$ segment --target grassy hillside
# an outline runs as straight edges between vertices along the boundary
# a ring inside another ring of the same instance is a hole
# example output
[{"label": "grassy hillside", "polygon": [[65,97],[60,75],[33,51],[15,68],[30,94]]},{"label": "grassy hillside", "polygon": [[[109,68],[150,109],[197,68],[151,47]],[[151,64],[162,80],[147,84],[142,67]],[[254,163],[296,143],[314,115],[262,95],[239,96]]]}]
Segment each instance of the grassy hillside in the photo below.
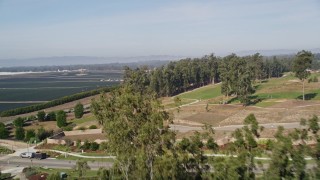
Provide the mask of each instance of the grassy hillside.
[{"label": "grassy hillside", "polygon": [[196,89],[192,91],[187,92],[179,95],[180,98],[196,99],[203,100],[211,99],[216,97],[221,96],[221,85],[219,84],[217,85],[210,85]]},{"label": "grassy hillside", "polygon": [[[300,81],[291,73],[287,73],[284,77],[278,78],[274,78],[264,81],[260,83],[258,82],[254,85],[257,91],[250,97],[253,99],[261,99],[261,101],[255,105],[265,107],[273,105],[284,100],[293,99],[302,99],[302,85]],[[219,85],[210,85],[188,92],[178,95],[182,98],[208,100],[219,97],[222,98],[221,90],[221,86]],[[311,83],[306,83],[305,90],[306,100],[320,100],[320,82],[313,82]],[[320,73],[312,74],[312,76],[320,77]],[[230,102],[234,103],[238,103],[237,99],[234,99]]]}]

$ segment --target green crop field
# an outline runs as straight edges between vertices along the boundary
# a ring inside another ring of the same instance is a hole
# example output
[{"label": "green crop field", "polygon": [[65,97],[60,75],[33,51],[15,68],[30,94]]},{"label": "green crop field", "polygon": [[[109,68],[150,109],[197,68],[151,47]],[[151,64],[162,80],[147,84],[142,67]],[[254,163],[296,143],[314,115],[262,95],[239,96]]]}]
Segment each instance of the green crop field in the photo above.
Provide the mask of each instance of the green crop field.
[{"label": "green crop field", "polygon": [[16,108],[36,104],[31,101],[48,101],[62,97],[85,91],[96,89],[102,87],[111,86],[119,84],[122,74],[120,73],[107,73],[100,73],[90,72],[85,75],[80,76],[75,72],[63,73],[53,72],[51,73],[28,74],[26,75],[4,76],[0,76],[0,111]]}]

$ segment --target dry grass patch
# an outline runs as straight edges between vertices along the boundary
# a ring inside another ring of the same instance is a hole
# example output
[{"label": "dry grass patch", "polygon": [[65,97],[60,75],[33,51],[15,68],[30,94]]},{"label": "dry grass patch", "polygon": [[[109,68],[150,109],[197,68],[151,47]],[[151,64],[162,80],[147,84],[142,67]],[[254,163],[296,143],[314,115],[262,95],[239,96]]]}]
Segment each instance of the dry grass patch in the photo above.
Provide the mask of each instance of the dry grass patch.
[{"label": "dry grass patch", "polygon": [[43,127],[46,130],[53,130],[55,131],[59,129],[57,126],[57,122],[55,121],[47,121],[43,122],[35,122],[30,125],[24,127],[26,130],[31,129],[36,129],[34,130],[41,128],[39,127]]}]

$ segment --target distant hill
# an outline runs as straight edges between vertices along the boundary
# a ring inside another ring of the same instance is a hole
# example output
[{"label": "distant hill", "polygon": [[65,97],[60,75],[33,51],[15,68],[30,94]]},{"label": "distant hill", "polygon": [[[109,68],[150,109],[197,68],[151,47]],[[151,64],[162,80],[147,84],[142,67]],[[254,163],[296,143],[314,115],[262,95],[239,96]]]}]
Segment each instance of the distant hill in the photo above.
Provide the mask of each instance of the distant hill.
[{"label": "distant hill", "polygon": [[44,57],[24,59],[0,59],[0,67],[9,67],[36,66],[59,66],[72,65],[76,65],[83,64],[81,65],[90,64],[98,64],[121,63],[139,62],[146,61],[165,61],[178,60],[185,57],[179,56],[157,55],[150,55],[152,56],[148,56],[126,57],[105,57],[83,56],[70,56],[48,57]]},{"label": "distant hill", "polygon": [[[258,52],[259,53],[264,56],[274,56],[287,55],[291,55],[296,54],[296,53],[301,50],[293,49],[277,49],[273,50],[256,50],[240,51],[235,53],[240,56],[251,55]],[[313,53],[320,53],[320,48],[314,48],[312,49],[304,49],[310,51]]]},{"label": "distant hill", "polygon": [[[2,69],[10,69],[18,67],[23,67],[27,69],[34,70],[34,68],[26,68],[24,67],[39,67],[60,66],[64,66],[72,67],[76,65],[81,68],[83,68],[83,65],[91,65],[95,66],[103,64],[106,65],[107,63],[109,67],[111,64],[117,67],[121,65],[121,67],[127,64],[135,66],[138,65],[149,65],[158,64],[154,66],[165,64],[162,62],[174,61],[186,58],[186,56],[157,55],[152,55],[148,56],[124,57],[106,57],[84,56],[65,56],[49,57],[45,57],[22,59],[0,59],[0,71],[5,71]],[[291,57],[295,55],[299,50],[291,49],[277,49],[273,50],[257,50],[239,51],[234,53],[240,56],[253,55],[251,54],[259,53],[264,56],[279,56],[277,57],[286,56]],[[305,49],[310,51],[316,55],[316,59],[319,59],[320,48],[314,48],[312,49]],[[231,54],[231,53],[215,54],[221,56],[225,56]],[[4,67],[13,67],[11,68],[2,68]]]}]

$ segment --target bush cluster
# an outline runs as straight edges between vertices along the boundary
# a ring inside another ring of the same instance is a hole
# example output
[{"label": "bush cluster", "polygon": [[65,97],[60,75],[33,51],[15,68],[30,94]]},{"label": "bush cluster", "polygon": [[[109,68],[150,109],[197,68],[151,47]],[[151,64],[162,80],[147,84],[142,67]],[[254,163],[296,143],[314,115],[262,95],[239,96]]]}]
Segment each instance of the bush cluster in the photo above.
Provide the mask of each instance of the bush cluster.
[{"label": "bush cluster", "polygon": [[81,149],[86,150],[90,150],[95,151],[99,149],[99,144],[95,142],[89,142],[87,139],[81,147]]}]

